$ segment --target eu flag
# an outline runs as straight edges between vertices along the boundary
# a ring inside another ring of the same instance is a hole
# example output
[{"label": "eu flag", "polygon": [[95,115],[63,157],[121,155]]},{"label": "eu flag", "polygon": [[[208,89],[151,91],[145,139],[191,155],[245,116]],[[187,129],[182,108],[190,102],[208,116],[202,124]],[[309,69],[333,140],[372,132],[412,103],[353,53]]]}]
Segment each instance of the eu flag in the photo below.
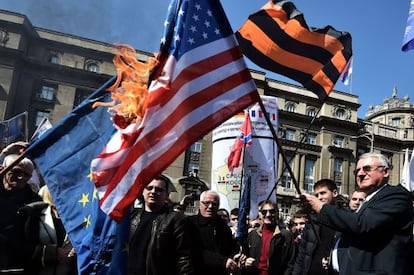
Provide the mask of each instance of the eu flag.
[{"label": "eu flag", "polygon": [[126,270],[126,257],[129,227],[129,222],[126,218],[119,224],[114,221],[101,211],[95,189],[90,174],[90,164],[92,159],[99,154],[115,131],[109,114],[106,107],[91,108],[94,102],[107,102],[111,100],[110,93],[105,90],[115,80],[115,76],[97,90],[57,124],[29,146],[26,151],[28,157],[34,161],[50,191],[65,228],[78,256],[78,268],[80,274],[123,274]]}]

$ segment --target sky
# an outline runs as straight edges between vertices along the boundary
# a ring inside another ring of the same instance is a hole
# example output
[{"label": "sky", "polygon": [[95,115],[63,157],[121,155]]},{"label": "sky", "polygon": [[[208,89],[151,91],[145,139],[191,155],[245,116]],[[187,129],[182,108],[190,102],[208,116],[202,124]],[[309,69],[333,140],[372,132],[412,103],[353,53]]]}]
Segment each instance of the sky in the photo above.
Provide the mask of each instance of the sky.
[{"label": "sky", "polygon": [[[330,25],[339,31],[345,31],[350,33],[352,37],[353,56],[353,71],[351,83],[346,87],[339,79],[334,89],[339,91],[358,95],[361,106],[358,111],[358,118],[364,118],[370,106],[380,105],[386,97],[391,98],[394,85],[397,89],[399,98],[409,95],[411,102],[414,102],[414,76],[413,72],[414,56],[414,50],[406,52],[401,51],[401,47],[409,10],[410,0],[387,1],[369,0],[292,0],[298,9],[303,13],[308,26],[320,28]],[[45,28],[113,44],[128,44],[139,50],[154,53],[158,51],[169,0],[23,0],[0,0],[0,9],[12,11],[26,15],[35,27]],[[234,32],[242,25],[250,14],[260,9],[268,1],[264,0],[220,0]],[[246,58],[246,62],[250,68],[265,72],[267,77],[299,85],[300,84],[280,75],[269,72],[256,66]]]}]

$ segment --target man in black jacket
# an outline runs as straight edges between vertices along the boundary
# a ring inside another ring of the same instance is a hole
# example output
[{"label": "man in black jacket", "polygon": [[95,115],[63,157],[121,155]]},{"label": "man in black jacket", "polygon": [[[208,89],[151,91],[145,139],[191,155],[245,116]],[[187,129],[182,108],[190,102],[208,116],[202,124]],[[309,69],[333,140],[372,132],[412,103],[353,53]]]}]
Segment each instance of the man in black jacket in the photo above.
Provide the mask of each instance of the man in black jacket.
[{"label": "man in black jacket", "polygon": [[252,265],[246,267],[245,274],[257,274],[280,275],[290,275],[292,271],[295,259],[295,246],[292,232],[285,229],[281,229],[278,225],[278,216],[279,214],[276,203],[267,199],[259,204],[259,217],[262,222],[260,227],[256,230],[250,232],[248,236],[248,245],[249,249],[248,256],[246,263],[253,263]]},{"label": "man in black jacket", "polygon": [[143,209],[133,209],[131,220],[131,228],[128,267],[128,274],[133,274],[146,275],[144,274],[158,275],[195,274],[193,259],[193,254],[191,248],[191,238],[190,225],[188,220],[183,213],[174,211],[167,206],[165,202],[169,193],[168,189],[171,182],[166,176],[160,175],[145,187],[143,194]]},{"label": "man in black jacket", "polygon": [[349,210],[335,208],[334,206],[323,204],[313,196],[304,194],[303,200],[310,205],[317,214],[317,219],[320,223],[328,225],[341,232],[342,236],[335,247],[332,258],[333,267],[342,275],[367,274],[414,274],[411,265],[413,255],[410,247],[412,238],[413,208],[411,195],[402,185],[394,186],[388,185],[390,167],[387,159],[384,155],[375,153],[367,153],[360,156],[355,171],[356,181],[358,185],[367,195],[366,199],[356,213]]},{"label": "man in black jacket", "polygon": [[191,216],[189,217],[194,227],[194,242],[197,246],[198,252],[198,266],[197,275],[226,275],[240,270],[240,265],[244,260],[244,255],[238,254],[239,248],[236,241],[232,236],[230,228],[225,223],[222,218],[217,215],[217,211],[220,203],[219,199],[219,195],[217,192],[209,190],[202,193],[200,197],[200,209],[198,215]]}]

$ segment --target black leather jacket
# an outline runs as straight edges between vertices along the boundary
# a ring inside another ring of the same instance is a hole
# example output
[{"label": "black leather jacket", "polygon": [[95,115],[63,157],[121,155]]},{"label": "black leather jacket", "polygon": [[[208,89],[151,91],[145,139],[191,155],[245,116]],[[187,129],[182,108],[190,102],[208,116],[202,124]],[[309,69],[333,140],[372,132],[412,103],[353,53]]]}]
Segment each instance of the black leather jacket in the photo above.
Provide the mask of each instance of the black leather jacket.
[{"label": "black leather jacket", "polygon": [[[295,246],[292,233],[284,229],[280,229],[277,225],[275,229],[273,236],[270,243],[268,254],[268,275],[291,275],[295,260]],[[249,233],[248,238],[249,249],[248,256],[256,259],[255,266],[246,270],[245,274],[259,274],[257,267],[260,259],[263,241],[262,240],[262,225],[259,229]]]},{"label": "black leather jacket", "polygon": [[[146,260],[146,274],[156,275],[181,274],[195,274],[191,246],[191,235],[188,220],[185,215],[179,212],[173,212],[166,205],[152,223],[151,234],[148,245]],[[131,235],[132,237],[141,219],[142,209],[137,209],[132,213],[131,224]],[[130,261],[134,259],[134,255],[129,254]]]}]

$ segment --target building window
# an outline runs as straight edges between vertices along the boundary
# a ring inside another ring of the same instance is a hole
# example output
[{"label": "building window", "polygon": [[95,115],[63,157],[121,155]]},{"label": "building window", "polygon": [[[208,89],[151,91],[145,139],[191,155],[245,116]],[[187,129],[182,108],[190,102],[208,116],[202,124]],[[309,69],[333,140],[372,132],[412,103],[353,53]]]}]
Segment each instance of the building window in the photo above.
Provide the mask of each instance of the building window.
[{"label": "building window", "polygon": [[91,72],[95,72],[95,73],[99,72],[99,67],[97,62],[93,60],[87,60],[85,63],[85,69]]},{"label": "building window", "polygon": [[[286,167],[285,162],[283,165],[283,172],[281,181],[281,185],[283,188],[287,188],[290,189],[292,185],[292,179],[290,174],[288,170],[289,169],[285,169]],[[293,163],[294,157],[292,154],[291,156],[287,156],[289,160],[289,165],[293,172]]]},{"label": "building window", "polygon": [[308,133],[306,138],[306,142],[307,144],[316,145],[316,139],[317,135],[313,133]]},{"label": "building window", "polygon": [[296,104],[291,102],[287,102],[289,103],[286,103],[285,108],[286,111],[291,112],[295,112],[296,108]]},{"label": "building window", "polygon": [[335,158],[334,163],[334,180],[336,184],[338,192],[340,193],[341,191],[342,175],[343,159],[339,158]]},{"label": "building window", "polygon": [[56,54],[52,54],[49,59],[49,62],[53,64],[60,64],[60,59],[58,55]]},{"label": "building window", "polygon": [[306,111],[306,115],[311,117],[315,117],[317,113],[317,109],[313,107],[309,107]]},{"label": "building window", "polygon": [[338,118],[344,118],[345,116],[345,110],[340,108],[338,108],[335,113],[335,116]]},{"label": "building window", "polygon": [[196,152],[201,153],[202,147],[202,141],[199,141],[195,142],[195,143],[191,145],[190,149],[192,152]]},{"label": "building window", "polygon": [[401,125],[401,118],[397,117],[396,118],[392,118],[391,123],[391,125],[396,127]]},{"label": "building window", "polygon": [[7,42],[8,44],[9,38],[9,34],[7,30],[3,29],[1,29],[0,32],[0,46],[6,46]]},{"label": "building window", "polygon": [[91,93],[91,91],[86,90],[77,88],[75,94],[74,102],[73,106],[75,107],[77,106],[87,98]]},{"label": "building window", "polygon": [[52,101],[55,99],[56,87],[51,86],[47,86],[45,85],[43,86],[42,86],[40,91],[37,95],[38,98],[43,100]]},{"label": "building window", "polygon": [[295,139],[295,130],[289,129],[288,128],[285,132],[285,138],[286,140],[290,140],[294,141]]},{"label": "building window", "polygon": [[283,203],[281,203],[279,209],[279,215],[282,216],[278,218],[281,218],[286,219],[289,215],[290,210],[291,206],[291,204]]},{"label": "building window", "polygon": [[200,158],[202,149],[202,140],[198,140],[198,141],[194,143],[187,149],[186,154],[186,161],[184,169],[184,174],[190,176],[197,176],[198,174],[200,162]]},{"label": "building window", "polygon": [[336,106],[333,108],[332,108],[331,112],[334,117],[341,120],[347,120],[351,118],[351,113],[350,109],[345,109],[344,107]]},{"label": "building window", "polygon": [[344,147],[344,137],[340,136],[335,136],[333,142],[333,144],[335,147],[342,148]]},{"label": "building window", "polygon": [[39,126],[43,119],[44,118],[49,118],[50,114],[50,112],[46,111],[37,111],[36,113],[36,117],[35,126]]},{"label": "building window", "polygon": [[199,165],[195,163],[191,163],[190,161],[188,168],[189,166],[189,176],[198,176],[199,169]]},{"label": "building window", "polygon": [[314,178],[315,164],[315,160],[313,159],[307,159],[309,158],[305,159],[305,165],[304,186],[304,190],[308,192],[312,192],[314,191],[313,186],[314,188]]}]

